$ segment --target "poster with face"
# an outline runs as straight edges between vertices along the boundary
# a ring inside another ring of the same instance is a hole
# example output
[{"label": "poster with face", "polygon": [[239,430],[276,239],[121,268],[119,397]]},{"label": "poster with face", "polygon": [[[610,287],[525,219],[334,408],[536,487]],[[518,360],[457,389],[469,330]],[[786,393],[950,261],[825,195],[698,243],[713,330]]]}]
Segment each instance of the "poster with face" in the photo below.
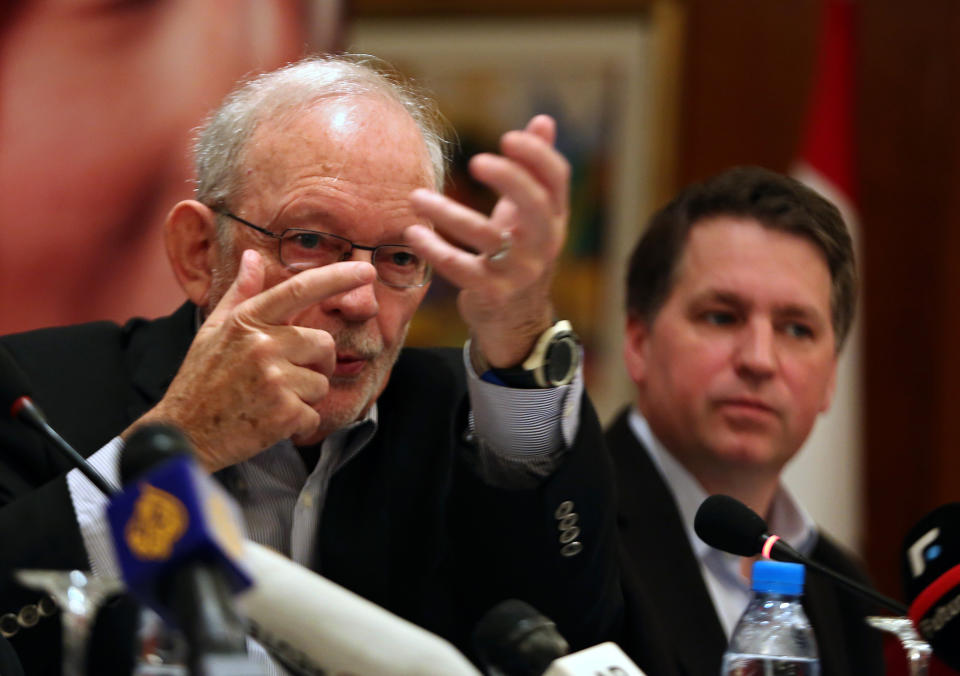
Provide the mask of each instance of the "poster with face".
[{"label": "poster with face", "polygon": [[154,0],[15,0],[0,10],[0,223],[0,333],[99,319],[125,320],[132,316],[157,316],[172,311],[185,299],[168,267],[161,226],[172,205],[192,195],[191,142],[195,129],[238,80],[255,72],[276,68],[302,55],[307,44],[313,52],[329,49],[339,31],[339,0]]}]

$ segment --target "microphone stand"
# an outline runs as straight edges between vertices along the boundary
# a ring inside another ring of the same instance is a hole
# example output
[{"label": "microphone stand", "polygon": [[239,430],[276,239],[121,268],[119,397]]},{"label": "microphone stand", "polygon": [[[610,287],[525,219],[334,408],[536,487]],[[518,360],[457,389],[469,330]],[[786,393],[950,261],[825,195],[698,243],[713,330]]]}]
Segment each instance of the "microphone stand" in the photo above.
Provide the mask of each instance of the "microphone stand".
[{"label": "microphone stand", "polygon": [[802,564],[817,571],[850,590],[899,615],[908,615],[907,607],[895,600],[885,596],[862,584],[826,567],[811,559],[802,555],[780,539],[771,548],[771,558]]}]

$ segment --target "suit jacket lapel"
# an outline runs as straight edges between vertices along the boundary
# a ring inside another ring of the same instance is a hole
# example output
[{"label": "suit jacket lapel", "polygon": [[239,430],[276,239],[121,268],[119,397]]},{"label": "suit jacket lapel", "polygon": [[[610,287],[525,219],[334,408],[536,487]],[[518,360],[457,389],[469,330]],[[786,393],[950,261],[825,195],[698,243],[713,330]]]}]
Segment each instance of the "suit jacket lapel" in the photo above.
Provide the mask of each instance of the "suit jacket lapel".
[{"label": "suit jacket lapel", "polygon": [[[641,596],[653,604],[652,617],[662,628],[661,641],[668,644],[682,673],[713,676],[719,672],[721,659],[727,640],[702,577],[697,559],[689,542],[675,500],[659,472],[630,428],[625,410],[607,431],[606,438],[617,469],[620,533],[630,572],[626,584],[639,584],[642,588]],[[688,641],[690,627],[696,627],[696,641]]]},{"label": "suit jacket lapel", "polygon": [[369,443],[331,478],[318,539],[320,567],[322,574],[404,617],[421,617],[420,606],[427,605],[424,588],[437,582],[432,577],[439,565],[439,543],[444,542],[445,491],[449,490],[454,406],[450,404],[451,396],[455,402],[463,388],[437,368],[436,359],[423,351],[404,349],[378,402],[378,430]]}]

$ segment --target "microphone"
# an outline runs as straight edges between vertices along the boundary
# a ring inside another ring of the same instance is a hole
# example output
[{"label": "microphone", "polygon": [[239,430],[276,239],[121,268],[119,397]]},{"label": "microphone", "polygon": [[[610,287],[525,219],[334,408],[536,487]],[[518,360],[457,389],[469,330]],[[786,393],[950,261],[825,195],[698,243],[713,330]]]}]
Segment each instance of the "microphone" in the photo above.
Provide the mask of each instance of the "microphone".
[{"label": "microphone", "polygon": [[78,468],[104,495],[111,496],[117,493],[117,489],[109,482],[48,424],[43,413],[32,400],[27,377],[7,349],[0,345],[0,409],[8,411],[12,418],[17,419],[38,431],[43,437],[52,442],[54,446],[68,461],[74,467]]},{"label": "microphone", "polygon": [[607,642],[568,655],[568,642],[559,634],[554,623],[530,605],[520,600],[510,599],[498,604],[489,610],[478,623],[473,634],[473,642],[490,676],[644,676],[642,672],[615,643]]},{"label": "microphone", "polygon": [[286,666],[299,673],[320,676],[359,674],[366,676],[394,676],[400,674],[442,674],[452,676],[480,676],[480,672],[448,641],[390,612],[273,551],[250,541],[245,541],[245,563],[257,582],[239,596],[238,601],[247,615],[251,635],[282,660]]},{"label": "microphone", "polygon": [[207,676],[263,674],[247,658],[244,622],[234,607],[232,593],[251,585],[250,577],[234,562],[241,557],[243,548],[239,514],[226,492],[199,470],[193,461],[191,444],[178,429],[153,423],[137,429],[129,438],[121,458],[120,471],[125,487],[106,507],[115,550],[126,585],[135,596],[185,633],[190,651],[191,673]]},{"label": "microphone", "polygon": [[553,662],[548,670],[544,672],[543,676],[647,676],[614,642],[605,642],[563,657]]},{"label": "microphone", "polygon": [[861,596],[900,615],[907,615],[907,608],[902,604],[889,598],[862,584],[824,566],[798,552],[776,535],[770,534],[766,522],[748,507],[733,497],[718,494],[707,497],[698,509],[694,523],[694,531],[705,543],[719,550],[746,557],[762,554],[765,558],[800,563],[826,576],[836,583]]},{"label": "microphone", "polygon": [[909,532],[904,540],[901,557],[905,593],[910,603],[908,615],[924,638],[929,642],[936,656],[953,669],[960,671],[960,620],[956,619],[960,611],[960,503],[949,503],[938,508],[921,519]]},{"label": "microphone", "polygon": [[481,618],[473,632],[473,644],[482,662],[489,667],[490,676],[538,676],[546,671],[552,662],[568,653],[570,646],[557,630],[555,623],[525,602],[515,599],[508,599],[494,606]]},{"label": "microphone", "polygon": [[[115,499],[108,508],[114,541],[124,578],[132,592],[166,618],[197,617],[196,602],[184,593],[170,600],[170,576],[201,561],[220,575],[213,608],[226,608],[232,618],[229,594],[235,592],[250,635],[295,673],[312,675],[357,674],[380,676],[414,673],[438,673],[467,676],[479,676],[479,672],[449,642],[393,614],[263,546],[241,538],[239,514],[222,488],[192,464],[190,442],[174,428],[149,424],[133,433],[121,458],[121,475],[126,479],[147,472],[139,485],[126,487],[123,496],[141,509]],[[141,557],[154,551],[163,555],[153,561]],[[223,674],[245,673],[224,668]],[[169,545],[170,552],[159,551]]]}]

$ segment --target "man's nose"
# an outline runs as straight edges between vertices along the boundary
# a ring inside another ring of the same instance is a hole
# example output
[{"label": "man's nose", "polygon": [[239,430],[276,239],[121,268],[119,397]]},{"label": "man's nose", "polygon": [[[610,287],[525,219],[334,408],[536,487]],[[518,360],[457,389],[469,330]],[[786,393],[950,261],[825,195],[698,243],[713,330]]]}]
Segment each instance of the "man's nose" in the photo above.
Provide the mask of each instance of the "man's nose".
[{"label": "man's nose", "polygon": [[[378,282],[376,280],[370,283],[359,286],[348,291],[329,297],[323,305],[325,311],[339,315],[346,321],[364,321],[377,315],[379,308],[375,287]],[[349,260],[357,260],[371,262],[371,252],[358,249],[354,249],[353,254]]]},{"label": "man's nose", "polygon": [[735,364],[738,371],[743,377],[760,378],[770,377],[777,370],[778,360],[775,331],[773,325],[768,321],[759,319],[745,323],[738,337],[735,356]]}]

